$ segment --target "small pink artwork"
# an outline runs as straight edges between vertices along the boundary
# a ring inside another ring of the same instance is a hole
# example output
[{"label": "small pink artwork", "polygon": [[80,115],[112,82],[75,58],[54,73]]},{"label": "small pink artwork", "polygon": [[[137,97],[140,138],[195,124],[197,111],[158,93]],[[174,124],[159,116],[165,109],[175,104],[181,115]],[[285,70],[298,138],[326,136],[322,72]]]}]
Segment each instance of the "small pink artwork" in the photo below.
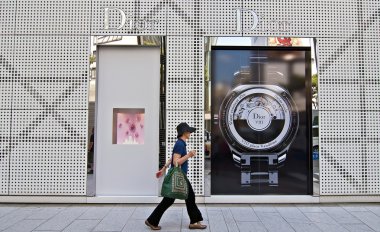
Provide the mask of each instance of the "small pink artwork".
[{"label": "small pink artwork", "polygon": [[114,131],[113,144],[144,144],[144,118],[145,114],[144,109],[114,109]]}]

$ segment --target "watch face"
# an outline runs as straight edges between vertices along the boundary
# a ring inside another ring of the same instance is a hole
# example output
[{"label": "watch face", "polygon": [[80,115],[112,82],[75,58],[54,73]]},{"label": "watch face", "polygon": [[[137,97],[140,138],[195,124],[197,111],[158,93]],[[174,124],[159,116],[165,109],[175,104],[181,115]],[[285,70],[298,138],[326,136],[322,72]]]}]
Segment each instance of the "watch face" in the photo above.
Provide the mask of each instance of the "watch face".
[{"label": "watch face", "polygon": [[280,144],[289,136],[289,132],[292,131],[295,119],[293,115],[290,95],[283,91],[276,91],[272,89],[263,87],[255,87],[240,92],[236,91],[234,96],[230,99],[229,103],[226,107],[224,117],[226,130],[230,138],[234,140],[233,143],[237,144],[249,150],[269,150],[284,144]]}]

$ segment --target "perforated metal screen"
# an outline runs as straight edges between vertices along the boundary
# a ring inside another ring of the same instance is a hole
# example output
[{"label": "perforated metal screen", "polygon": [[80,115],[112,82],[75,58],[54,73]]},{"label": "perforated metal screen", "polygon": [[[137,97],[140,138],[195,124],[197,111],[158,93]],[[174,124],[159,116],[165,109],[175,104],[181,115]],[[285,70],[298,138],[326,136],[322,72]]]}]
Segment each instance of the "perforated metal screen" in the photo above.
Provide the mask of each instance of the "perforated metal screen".
[{"label": "perforated metal screen", "polygon": [[[376,0],[319,0],[315,1],[297,0],[250,1],[246,0],[198,0],[194,1],[150,0],[130,1],[116,0],[37,0],[2,0],[0,4],[0,152],[1,184],[0,194],[23,195],[85,195],[85,182],[88,102],[87,97],[90,35],[167,35],[167,157],[175,140],[175,126],[180,122],[185,121],[199,129],[189,143],[189,147],[198,150],[198,156],[191,160],[189,176],[197,195],[204,194],[203,131],[204,122],[203,103],[203,46],[204,36],[272,36],[317,37],[320,89],[320,155],[321,195],[367,195],[380,193],[379,177],[380,173],[379,147],[380,129],[380,43],[379,39],[380,17],[380,3]],[[247,10],[252,10],[260,17],[257,27],[251,30],[254,23],[252,14]],[[105,30],[105,8],[109,8],[109,30]],[[117,29],[122,19],[120,11],[113,8],[121,9],[126,16],[124,27]],[[242,8],[241,25],[238,25],[236,10]]]}]

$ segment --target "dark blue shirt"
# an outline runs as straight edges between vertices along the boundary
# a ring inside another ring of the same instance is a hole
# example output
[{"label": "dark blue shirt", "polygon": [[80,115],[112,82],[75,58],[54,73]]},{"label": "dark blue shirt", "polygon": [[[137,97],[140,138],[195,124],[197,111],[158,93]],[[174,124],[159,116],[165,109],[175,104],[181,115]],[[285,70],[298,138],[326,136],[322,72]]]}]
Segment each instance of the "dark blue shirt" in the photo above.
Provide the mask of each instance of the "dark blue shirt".
[{"label": "dark blue shirt", "polygon": [[[172,167],[174,167],[173,158],[174,153],[181,155],[181,157],[185,156],[187,153],[186,146],[186,142],[184,140],[180,139],[178,139],[175,144],[172,153],[172,164],[171,162]],[[187,174],[188,168],[188,161],[186,160],[181,166],[181,168],[185,174]]]}]

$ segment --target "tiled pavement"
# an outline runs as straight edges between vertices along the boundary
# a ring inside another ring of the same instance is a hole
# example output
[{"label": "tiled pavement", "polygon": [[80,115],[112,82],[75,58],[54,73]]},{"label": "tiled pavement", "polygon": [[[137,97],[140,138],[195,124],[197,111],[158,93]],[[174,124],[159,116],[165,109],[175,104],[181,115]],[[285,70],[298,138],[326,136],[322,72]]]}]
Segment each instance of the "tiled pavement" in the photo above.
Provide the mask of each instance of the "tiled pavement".
[{"label": "tiled pavement", "polygon": [[[220,232],[228,231],[233,232],[237,231],[246,232],[253,231],[257,232],[266,231],[280,232],[295,231],[299,232],[318,231],[336,232],[345,231],[357,232],[364,231],[380,231],[380,204],[318,204],[312,205],[306,204],[302,205],[296,204],[230,204],[226,205],[206,204],[198,204],[208,227],[205,231]],[[80,232],[93,231],[117,231],[130,232],[151,231],[144,225],[144,221],[154,208],[152,204],[104,204],[89,205],[67,204],[0,204],[0,231],[15,232],[40,231],[76,231]],[[187,228],[189,221],[185,206],[181,204],[175,204],[165,213],[161,221],[162,231],[191,231]]]}]

